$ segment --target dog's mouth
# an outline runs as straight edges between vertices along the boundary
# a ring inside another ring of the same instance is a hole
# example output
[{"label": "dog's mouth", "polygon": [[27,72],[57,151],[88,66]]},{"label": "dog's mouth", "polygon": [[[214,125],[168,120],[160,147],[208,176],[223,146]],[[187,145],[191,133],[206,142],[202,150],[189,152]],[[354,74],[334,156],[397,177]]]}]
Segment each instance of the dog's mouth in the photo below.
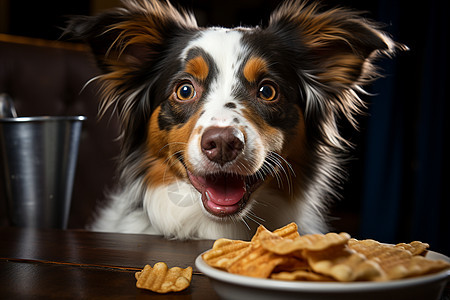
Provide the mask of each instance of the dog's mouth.
[{"label": "dog's mouth", "polygon": [[262,178],[254,176],[246,176],[224,173],[202,176],[197,176],[188,171],[187,173],[192,185],[201,193],[201,199],[205,209],[214,216],[221,217],[229,216],[240,212],[246,205],[252,193],[262,184],[263,180]]}]

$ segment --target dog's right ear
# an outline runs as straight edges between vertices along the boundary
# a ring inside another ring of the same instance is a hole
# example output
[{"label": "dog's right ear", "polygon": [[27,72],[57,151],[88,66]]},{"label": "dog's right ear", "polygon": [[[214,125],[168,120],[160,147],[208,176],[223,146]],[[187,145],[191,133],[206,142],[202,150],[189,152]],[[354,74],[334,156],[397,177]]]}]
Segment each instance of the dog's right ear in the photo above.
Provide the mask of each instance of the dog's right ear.
[{"label": "dog's right ear", "polygon": [[100,81],[102,89],[99,115],[103,116],[110,107],[117,112],[122,124],[122,131],[121,136],[127,140],[123,144],[131,148],[139,144],[134,138],[136,134],[127,135],[126,132],[134,132],[145,127],[146,117],[142,112],[151,112],[154,103],[143,96],[159,77],[166,67],[162,62],[167,54],[169,48],[174,46],[173,39],[184,33],[196,32],[198,27],[194,16],[182,10],[177,10],[168,2],[157,0],[128,0],[123,2],[123,7],[110,10],[97,16],[81,17],[75,17],[68,24],[64,34],[78,40],[81,40],[89,44],[100,68],[104,73],[94,78]]},{"label": "dog's right ear", "polygon": [[111,106],[117,111],[125,127],[133,126],[137,118],[132,116],[134,112],[138,110],[140,104],[136,99],[136,93],[144,91],[150,85],[149,78],[155,82],[165,67],[161,62],[167,53],[167,49],[173,44],[170,40],[185,32],[194,32],[198,30],[197,24],[194,16],[182,10],[175,9],[170,3],[157,0],[129,0],[123,2],[124,7],[112,9],[97,16],[74,17],[68,22],[64,35],[77,40],[81,40],[89,44],[103,74],[95,78],[102,83],[102,96],[99,115],[103,115]]},{"label": "dog's right ear", "polygon": [[72,17],[68,23],[63,35],[65,36],[69,36],[73,39],[82,41],[86,43],[90,46],[92,52],[95,56],[98,65],[104,73],[111,71],[111,66],[114,60],[119,58],[117,51],[120,46],[118,44],[114,45],[120,33],[112,28],[113,24],[121,23],[124,17],[115,11],[110,11],[97,16],[80,16]]},{"label": "dog's right ear", "polygon": [[156,0],[131,0],[124,3],[124,7],[110,10],[96,16],[81,16],[72,18],[68,23],[64,33],[65,36],[70,36],[75,39],[84,41],[89,44],[97,60],[98,65],[104,73],[114,72],[126,65],[130,67],[141,65],[145,62],[155,59],[163,50],[168,38],[181,29],[197,29],[196,21],[194,16],[182,10],[177,10],[168,2],[163,2]]}]

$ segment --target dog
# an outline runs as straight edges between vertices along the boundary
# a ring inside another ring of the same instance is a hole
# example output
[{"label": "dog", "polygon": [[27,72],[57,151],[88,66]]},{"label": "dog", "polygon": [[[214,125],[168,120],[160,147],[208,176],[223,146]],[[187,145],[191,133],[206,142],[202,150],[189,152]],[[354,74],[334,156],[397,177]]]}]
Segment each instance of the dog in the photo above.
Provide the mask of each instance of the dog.
[{"label": "dog", "polygon": [[345,172],[342,166],[351,144],[339,133],[338,120],[344,118],[357,127],[355,116],[363,111],[365,104],[360,98],[363,86],[379,76],[374,60],[381,56],[391,56],[404,46],[395,42],[374,23],[365,19],[358,13],[344,8],[324,9],[318,4],[299,1],[288,1],[276,8],[266,26],[227,28],[198,26],[192,14],[169,3],[155,0],[131,0],[123,2],[123,7],[110,10],[96,16],[77,16],[68,23],[67,32],[90,45],[102,74],[94,79],[101,82],[101,116],[110,109],[118,114],[121,125],[120,139],[122,147],[119,159],[119,183],[108,204],[99,211],[97,219],[90,228],[99,231],[157,234],[176,239],[217,238],[221,237],[249,239],[260,223],[271,230],[296,221],[301,233],[327,232],[327,211],[331,200],[336,197]]}]

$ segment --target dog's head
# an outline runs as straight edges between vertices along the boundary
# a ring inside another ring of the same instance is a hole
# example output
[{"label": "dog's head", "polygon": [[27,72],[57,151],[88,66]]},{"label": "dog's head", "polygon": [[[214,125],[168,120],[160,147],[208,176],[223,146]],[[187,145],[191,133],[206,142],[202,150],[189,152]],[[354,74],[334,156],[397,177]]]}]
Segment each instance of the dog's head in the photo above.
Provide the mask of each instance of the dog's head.
[{"label": "dog's head", "polygon": [[353,12],[343,9],[322,11],[314,4],[306,5],[299,1],[289,1],[273,13],[267,26],[251,28],[199,28],[191,14],[175,9],[171,4],[154,0],[133,0],[124,2],[124,6],[95,17],[74,19],[67,30],[88,41],[104,74],[99,77],[103,85],[103,112],[111,107],[118,111],[122,124],[123,154],[123,166],[130,178],[144,178],[150,187],[169,183],[174,180],[185,180],[195,188],[206,212],[214,218],[222,218],[245,212],[251,194],[261,186],[273,184],[289,198],[307,195],[313,189],[316,196],[323,196],[319,190],[329,190],[329,185],[339,177],[338,157],[347,143],[340,136],[336,122],[338,118],[345,117],[352,123],[362,104],[357,94],[362,85],[377,76],[372,63],[377,54],[391,54],[398,46],[374,25]]}]

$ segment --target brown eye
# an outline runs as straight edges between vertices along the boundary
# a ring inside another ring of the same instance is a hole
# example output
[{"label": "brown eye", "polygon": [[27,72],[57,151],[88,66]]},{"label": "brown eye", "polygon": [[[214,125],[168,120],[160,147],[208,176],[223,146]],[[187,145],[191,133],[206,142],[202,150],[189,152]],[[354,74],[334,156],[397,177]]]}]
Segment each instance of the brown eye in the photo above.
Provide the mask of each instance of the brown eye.
[{"label": "brown eye", "polygon": [[196,94],[196,92],[194,86],[190,83],[184,83],[182,84],[181,84],[177,87],[176,92],[177,99],[183,101],[187,101],[192,99],[195,98]]},{"label": "brown eye", "polygon": [[272,101],[277,99],[278,95],[276,87],[273,84],[269,83],[263,83],[259,88],[258,93],[258,97],[263,100],[266,101]]}]

